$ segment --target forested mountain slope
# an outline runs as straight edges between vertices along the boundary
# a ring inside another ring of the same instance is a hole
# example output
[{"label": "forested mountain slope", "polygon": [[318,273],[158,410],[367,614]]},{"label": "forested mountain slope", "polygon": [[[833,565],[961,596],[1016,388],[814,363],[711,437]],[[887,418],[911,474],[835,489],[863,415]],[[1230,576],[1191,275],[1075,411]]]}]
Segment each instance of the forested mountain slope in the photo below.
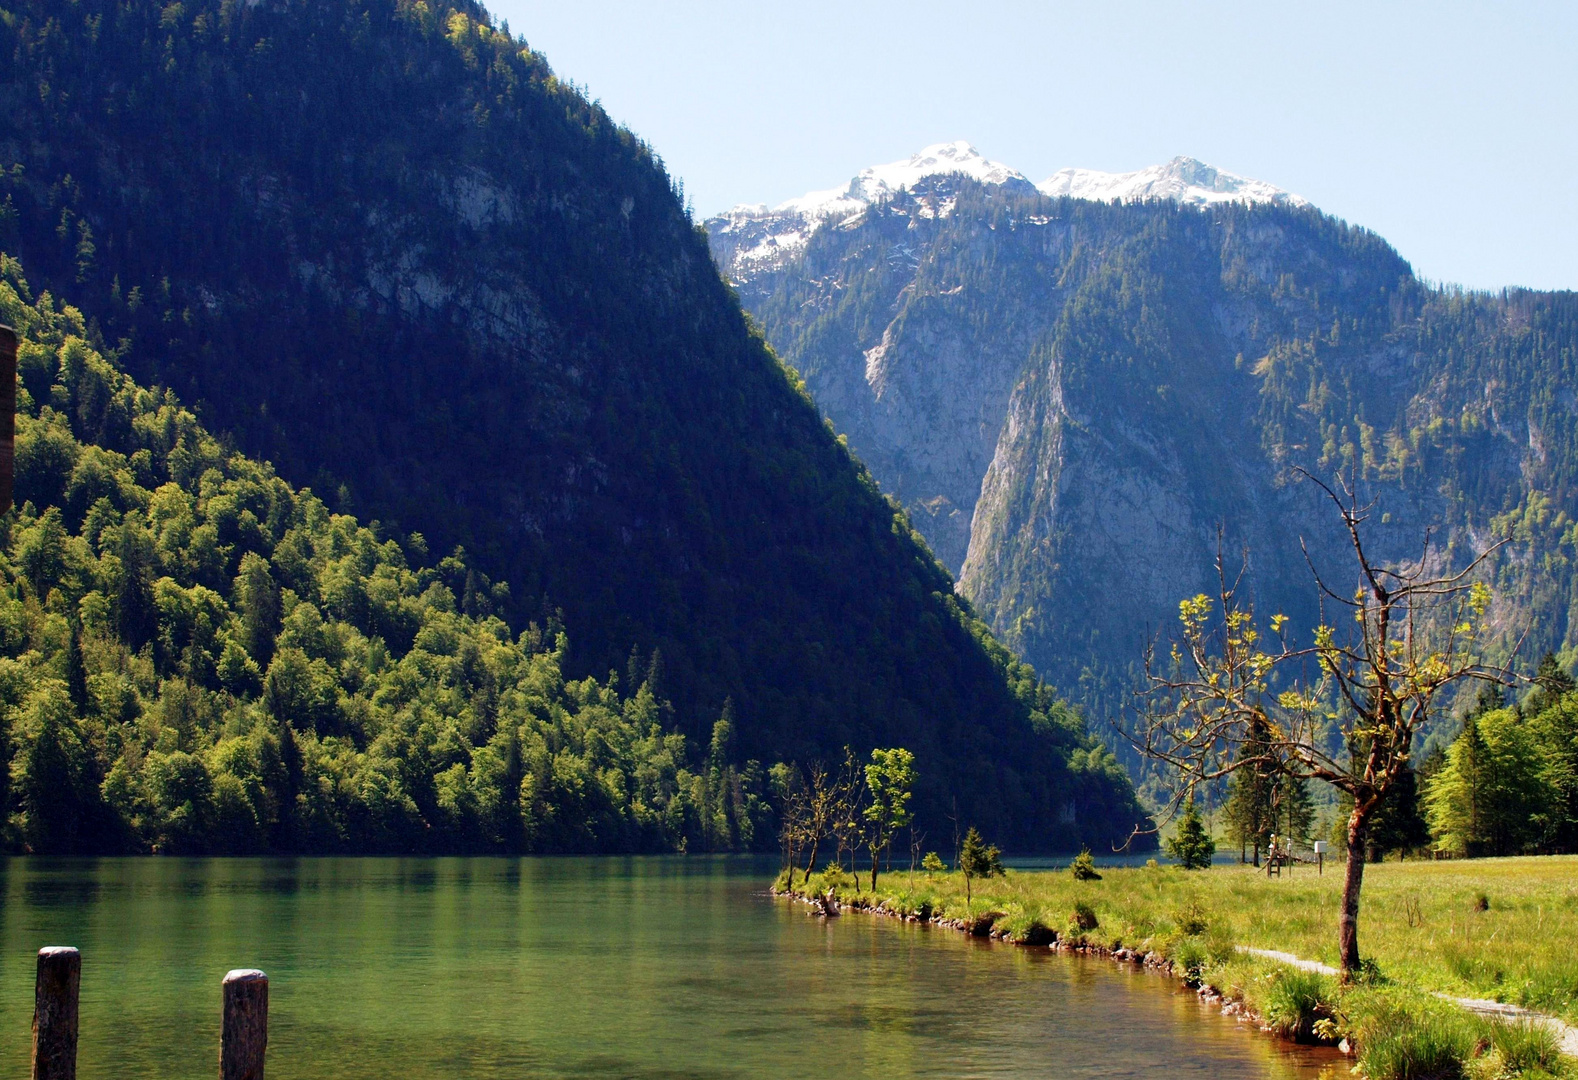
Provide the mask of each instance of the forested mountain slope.
[{"label": "forested mountain slope", "polygon": [[1078,700],[1110,710],[1131,677],[1148,635],[1173,626],[1180,598],[1216,588],[1210,570],[1222,524],[1231,562],[1247,544],[1260,609],[1286,611],[1306,633],[1318,618],[1316,593],[1298,543],[1307,537],[1316,563],[1346,589],[1349,564],[1330,509],[1294,466],[1325,476],[1352,469],[1379,502],[1370,527],[1383,558],[1414,558],[1429,524],[1454,559],[1510,531],[1516,540],[1495,562],[1502,645],[1524,638],[1524,658],[1578,646],[1578,401],[1578,295],[1516,291],[1487,296],[1426,287],[1381,239],[1306,208],[1226,203],[1201,209],[1162,201],[1121,205],[1028,194],[941,176],[812,234],[798,260],[740,282],[742,297],[830,419],[960,580],[961,591],[1014,649]]},{"label": "forested mountain slope", "polygon": [[565,680],[563,634],[534,624],[515,637],[496,613],[508,593],[470,566],[463,552],[429,560],[418,537],[403,545],[287,485],[269,468],[228,449],[170,395],[137,386],[96,348],[80,311],[32,294],[15,261],[0,253],[0,320],[20,330],[15,514],[0,553],[0,826],[7,846],[39,852],[633,851],[750,846],[772,828],[763,769],[693,759],[685,737],[668,726],[658,678]]},{"label": "forested mountain slope", "polygon": [[1014,661],[954,597],[950,579],[747,324],[654,154],[469,3],[375,0],[143,3],[126,0],[6,0],[0,13],[0,247],[21,254],[36,287],[72,297],[141,383],[171,386],[215,430],[326,498],[329,509],[379,520],[396,536],[419,530],[436,552],[463,543],[479,572],[511,585],[495,602],[512,627],[561,615],[571,645],[560,661],[567,678],[599,677],[660,654],[675,729],[702,743],[730,697],[737,717],[736,761],[836,758],[844,746],[905,745],[918,754],[921,814],[935,828],[951,805],[1013,848],[1046,848],[1128,834],[1136,812],[1126,781],[1028,670]]}]

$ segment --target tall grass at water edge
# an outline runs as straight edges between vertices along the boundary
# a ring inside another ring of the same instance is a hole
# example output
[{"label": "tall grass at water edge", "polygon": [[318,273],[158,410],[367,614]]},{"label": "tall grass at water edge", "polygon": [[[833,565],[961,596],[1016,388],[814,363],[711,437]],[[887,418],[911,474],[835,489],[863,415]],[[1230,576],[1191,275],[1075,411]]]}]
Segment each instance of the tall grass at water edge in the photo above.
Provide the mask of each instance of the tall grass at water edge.
[{"label": "tall grass at water edge", "polygon": [[[1007,877],[973,881],[969,902],[960,875],[895,871],[880,880],[877,894],[859,890],[846,876],[834,890],[841,901],[927,918],[962,920],[971,931],[1042,945],[1056,939],[1103,949],[1125,947],[1166,957],[1187,982],[1208,984],[1250,1009],[1286,1038],[1323,1041],[1346,1037],[1358,1049],[1360,1069],[1372,1079],[1577,1075],[1545,1027],[1490,1022],[1431,996],[1431,992],[1512,1002],[1578,1022],[1578,964],[1571,943],[1578,941],[1578,856],[1452,862],[1382,863],[1367,867],[1359,939],[1369,961],[1365,984],[1340,988],[1336,980],[1237,953],[1235,945],[1281,950],[1336,966],[1340,865],[1321,876],[1303,868],[1277,880],[1235,865],[1192,874],[1168,867],[1106,868],[1101,881],[1077,881],[1066,871],[1010,871]],[[821,893],[827,886],[813,874],[809,890]]]}]

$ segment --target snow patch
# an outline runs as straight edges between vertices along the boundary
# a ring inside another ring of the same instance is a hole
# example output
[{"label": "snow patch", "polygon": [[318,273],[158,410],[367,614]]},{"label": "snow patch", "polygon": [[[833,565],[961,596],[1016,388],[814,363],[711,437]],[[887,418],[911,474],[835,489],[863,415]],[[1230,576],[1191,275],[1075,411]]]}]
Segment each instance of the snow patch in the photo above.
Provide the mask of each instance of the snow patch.
[{"label": "snow patch", "polygon": [[908,159],[866,168],[843,187],[812,192],[774,207],[777,213],[794,213],[817,218],[840,217],[859,212],[867,206],[931,176],[961,174],[984,184],[1001,185],[1013,180],[1028,182],[1022,174],[983,156],[968,142],[956,141],[931,145]]},{"label": "snow patch", "polygon": [[1108,201],[1115,199],[1126,202],[1165,199],[1200,206],[1226,202],[1271,203],[1294,206],[1309,205],[1306,199],[1267,183],[1223,171],[1192,158],[1180,156],[1167,163],[1128,173],[1112,173],[1086,169],[1064,168],[1036,186],[1041,192],[1052,197],[1066,196],[1085,200]]},{"label": "snow patch", "polygon": [[[1021,173],[985,157],[968,142],[958,141],[931,145],[907,159],[869,167],[840,187],[814,191],[769,208],[766,204],[740,204],[706,222],[725,272],[738,283],[786,265],[802,252],[812,235],[821,227],[855,227],[870,206],[933,177],[960,175],[988,186],[1008,186],[1051,196],[1103,201],[1136,201],[1166,199],[1197,206],[1234,202],[1307,206],[1306,199],[1264,182],[1223,171],[1192,158],[1178,157],[1166,164],[1123,174],[1068,167],[1035,186]],[[915,212],[917,218],[945,218],[953,212],[956,199],[944,189],[923,200]],[[1046,225],[1051,219],[1038,215],[1027,219],[1029,224]]]}]

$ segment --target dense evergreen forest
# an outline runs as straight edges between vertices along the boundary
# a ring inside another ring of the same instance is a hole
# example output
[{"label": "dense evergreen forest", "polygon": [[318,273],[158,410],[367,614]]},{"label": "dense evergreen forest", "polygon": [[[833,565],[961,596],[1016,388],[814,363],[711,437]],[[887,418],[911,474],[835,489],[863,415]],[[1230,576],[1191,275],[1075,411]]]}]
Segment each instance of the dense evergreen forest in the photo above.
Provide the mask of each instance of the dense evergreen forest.
[{"label": "dense evergreen forest", "polygon": [[[322,519],[382,521],[379,548],[419,532],[435,554],[465,548],[464,575],[406,552],[418,599],[442,583],[460,612],[544,635],[520,654],[608,703],[634,692],[630,659],[662,656],[666,732],[703,747],[728,702],[735,719],[727,757],[743,778],[750,762],[841,760],[844,747],[905,746],[917,754],[917,819],[935,832],[955,812],[1012,849],[1052,849],[1125,837],[1140,815],[1125,776],[1068,709],[975,618],[907,520],[821,420],[799,382],[748,324],[657,157],[472,3],[389,0],[263,3],[4,0],[0,15],[0,247],[20,258],[35,287],[80,306],[87,332],[143,387],[168,387],[239,453],[275,464],[282,485],[312,486]],[[341,617],[261,547],[270,577],[329,624]],[[230,605],[238,563],[212,579],[171,580],[212,590]],[[361,625],[362,635],[396,656],[402,640]],[[647,846],[641,830],[601,846]],[[274,660],[247,653],[265,682]],[[60,507],[66,537],[81,538],[66,506]]]},{"label": "dense evergreen forest", "polygon": [[696,755],[672,725],[659,656],[633,657],[626,678],[567,680],[563,630],[534,624],[515,636],[499,616],[509,591],[476,570],[462,551],[431,559],[419,534],[399,541],[328,506],[215,439],[172,394],[138,387],[98,350],[80,312],[31,293],[16,261],[0,255],[0,320],[21,330],[16,512],[0,560],[0,703],[7,717],[0,784],[9,845],[42,852],[626,851],[726,850],[772,843],[774,825],[762,766],[732,763],[732,719],[717,717],[708,754]]},{"label": "dense evergreen forest", "polygon": [[[1452,737],[1434,739],[1428,751],[1416,753],[1386,797],[1367,832],[1367,861],[1379,861],[1393,852],[1415,857],[1429,852],[1452,857],[1469,857],[1578,852],[1578,684],[1553,654],[1546,654],[1537,666],[1531,689],[1510,705],[1501,687],[1483,686]],[[1352,798],[1343,794],[1336,801],[1337,814],[1322,815],[1312,797],[1316,784],[1270,769],[1251,766],[1238,769],[1229,780],[1218,823],[1230,843],[1258,865],[1273,836],[1303,847],[1319,836],[1324,815],[1334,850],[1344,849]],[[1241,752],[1247,760],[1257,749],[1252,739]]]},{"label": "dense evergreen forest", "polygon": [[1232,566],[1247,548],[1249,583],[1261,611],[1282,611],[1305,638],[1319,619],[1319,594],[1299,542],[1304,539],[1319,570],[1346,588],[1353,566],[1330,505],[1296,471],[1352,477],[1376,503],[1368,538],[1385,561],[1416,558],[1432,526],[1439,557],[1456,561],[1510,534],[1491,571],[1498,656],[1520,643],[1524,672],[1548,650],[1570,668],[1578,653],[1578,294],[1514,290],[1486,295],[1427,285],[1383,239],[1308,208],[1228,204],[1201,209],[1165,202],[1119,205],[1049,197],[939,176],[813,235],[798,259],[740,282],[741,295],[837,429],[960,577],[962,592],[1007,644],[1098,718],[1125,706],[1149,635],[1174,624],[1180,599],[1217,588],[1212,577],[1220,525]]}]

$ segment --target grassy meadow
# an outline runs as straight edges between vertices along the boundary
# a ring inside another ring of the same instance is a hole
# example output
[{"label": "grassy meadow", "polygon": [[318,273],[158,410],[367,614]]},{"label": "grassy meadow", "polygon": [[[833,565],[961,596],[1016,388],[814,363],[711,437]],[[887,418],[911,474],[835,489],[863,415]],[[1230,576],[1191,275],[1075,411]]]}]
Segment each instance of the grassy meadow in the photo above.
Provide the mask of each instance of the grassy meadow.
[{"label": "grassy meadow", "polygon": [[1047,940],[1051,931],[1064,940],[1162,954],[1190,976],[1253,1009],[1281,1033],[1292,1037],[1349,1038],[1360,1047],[1360,1066],[1374,1080],[1432,1075],[1512,1076],[1578,1072],[1558,1057],[1542,1031],[1483,1021],[1429,995],[1433,992],[1502,1001],[1542,1011],[1578,1025],[1578,857],[1546,857],[1390,863],[1367,866],[1360,920],[1360,946],[1371,967],[1361,985],[1340,988],[1334,980],[1240,953],[1235,946],[1280,950],[1336,967],[1341,865],[1328,865],[1323,875],[1302,866],[1277,878],[1237,864],[1188,873],[1173,867],[1101,868],[1101,880],[1077,881],[1069,871],[1008,871],[1005,876],[972,880],[969,902],[962,874],[898,870],[880,876],[875,894],[843,871],[811,876],[808,892],[821,893],[832,886],[840,901],[925,917],[974,920],[976,926],[1021,941]]}]

